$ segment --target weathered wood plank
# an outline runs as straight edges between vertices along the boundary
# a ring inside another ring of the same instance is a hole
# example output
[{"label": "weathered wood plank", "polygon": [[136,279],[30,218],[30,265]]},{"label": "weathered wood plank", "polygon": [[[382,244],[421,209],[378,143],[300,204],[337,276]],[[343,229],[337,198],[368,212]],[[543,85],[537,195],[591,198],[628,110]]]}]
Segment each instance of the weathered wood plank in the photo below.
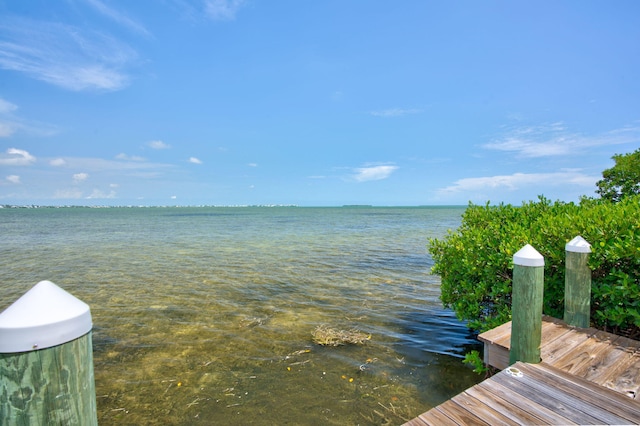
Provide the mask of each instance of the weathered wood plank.
[{"label": "weathered wood plank", "polygon": [[[569,326],[561,320],[543,316],[541,352],[542,364],[526,364],[519,362],[513,365],[523,373],[523,377],[512,377],[505,370],[456,396],[452,399],[420,416],[420,423],[407,423],[416,426],[437,425],[492,424],[640,424],[640,342],[600,331],[592,328],[578,328]],[[489,358],[491,366],[502,363],[501,369],[508,367],[511,323],[507,323],[495,329],[480,335],[478,339],[485,343],[485,359]]]},{"label": "weathered wood plank", "polygon": [[516,425],[520,422],[515,421],[510,417],[504,414],[500,408],[496,409],[492,404],[486,404],[483,398],[479,399],[475,397],[478,393],[473,391],[473,388],[472,388],[454,397],[453,400],[459,404],[459,405],[466,404],[465,408],[470,411],[472,411],[475,416],[492,425]]},{"label": "weathered wood plank", "polygon": [[542,321],[542,336],[543,346],[551,343],[557,340],[562,339],[568,333],[572,330],[568,325],[561,320],[551,317],[547,316],[543,316]]},{"label": "weathered wood plank", "polygon": [[433,424],[429,420],[428,422],[429,417],[425,417],[425,415],[431,412],[430,410],[429,412],[421,414],[421,415],[404,423],[403,426],[429,426]]},{"label": "weathered wood plank", "polygon": [[580,397],[590,399],[593,404],[598,406],[605,410],[611,411],[633,424],[640,424],[640,402],[631,399],[620,393],[603,387],[585,379],[579,378],[562,370],[548,366],[544,364],[538,365],[528,365],[527,368],[535,371],[536,369],[545,368],[545,374],[549,376],[553,384],[564,381],[571,382],[575,388],[581,388],[581,390],[576,392]]},{"label": "weathered wood plank", "polygon": [[595,364],[597,359],[604,356],[606,351],[611,349],[610,345],[592,337],[589,337],[568,352],[554,360],[549,359],[545,359],[545,362],[563,370],[580,376],[579,371],[584,371]]},{"label": "weathered wood plank", "polygon": [[543,415],[539,415],[540,408],[545,409],[542,407],[535,407],[516,397],[509,400],[500,396],[500,393],[505,393],[512,394],[512,392],[506,388],[499,389],[501,385],[493,384],[490,386],[475,386],[465,391],[467,393],[494,410],[500,412],[507,420],[493,424],[542,424],[552,419]]},{"label": "weathered wood plank", "polygon": [[[624,401],[624,396],[607,389],[587,387],[585,380],[574,376],[561,374],[554,374],[554,372],[561,373],[561,371],[545,364],[540,366],[522,364],[518,366],[525,376],[534,379],[535,383],[540,385],[539,389],[544,389],[550,395],[560,394],[562,400],[570,404],[577,409],[597,420],[595,424],[635,424],[634,418],[640,421],[640,417],[636,416],[632,419],[626,418],[616,409],[626,402],[628,403],[634,401]],[[636,404],[635,411],[640,410],[640,404]]]},{"label": "weathered wood plank", "polygon": [[481,400],[477,399],[468,392],[465,391],[452,398],[452,401],[463,407],[481,420],[491,425],[501,424],[502,425],[515,425],[518,424],[503,414],[498,410],[494,409],[491,405],[485,404]]},{"label": "weathered wood plank", "polygon": [[495,344],[491,344],[485,343],[484,348],[484,363],[500,370],[507,368],[510,364],[509,353],[509,349],[505,348],[502,346]]},{"label": "weathered wood plank", "polygon": [[[578,424],[603,424],[602,420],[592,415],[589,405],[581,401],[577,401],[571,396],[560,391],[554,386],[538,381],[526,374],[521,377],[514,377],[509,375],[502,371],[491,379],[517,393],[522,397],[530,400],[541,406],[560,414],[567,419]],[[519,367],[524,364],[518,363],[514,365]]]},{"label": "weathered wood plank", "polygon": [[507,322],[495,328],[485,332],[478,335],[478,340],[482,342],[487,343],[498,344],[505,347],[508,347],[510,343],[511,329],[511,322]]},{"label": "weathered wood plank", "polygon": [[608,378],[602,385],[608,388],[613,389],[624,394],[633,399],[638,398],[638,394],[640,390],[640,356],[635,356],[630,354],[622,361],[621,361],[608,377]]},{"label": "weathered wood plank", "polygon": [[565,417],[561,413],[548,408],[531,399],[526,398],[511,387],[506,386],[498,382],[493,378],[476,385],[477,388],[484,389],[489,393],[511,404],[514,408],[510,415],[527,418],[531,417],[532,421],[524,421],[523,424],[561,424],[565,425],[574,424],[578,424]]},{"label": "weathered wood plank", "polygon": [[412,426],[420,426],[423,424],[431,426],[450,425],[457,425],[454,421],[440,411],[434,408],[426,413],[420,414],[419,418],[422,423],[411,425]]},{"label": "weathered wood plank", "polygon": [[543,360],[548,363],[554,363],[556,359],[558,359],[572,350],[572,348],[582,343],[588,339],[589,335],[585,333],[578,332],[572,328],[569,332],[565,333],[559,338],[556,339],[551,342],[545,342],[545,345],[541,349],[541,355]]},{"label": "weathered wood plank", "polygon": [[490,424],[483,421],[462,406],[456,403],[452,400],[448,400],[442,404],[435,408],[435,409],[440,411],[452,420],[454,424],[463,425],[472,425],[485,426]]},{"label": "weathered wood plank", "polygon": [[621,345],[617,344],[619,340],[615,340],[614,344],[610,345],[608,349],[604,351],[595,359],[592,367],[586,371],[582,377],[600,385],[616,390],[610,386],[606,386],[606,384],[612,382],[615,378],[621,372],[620,367],[626,364],[628,360],[637,356],[633,350]]}]

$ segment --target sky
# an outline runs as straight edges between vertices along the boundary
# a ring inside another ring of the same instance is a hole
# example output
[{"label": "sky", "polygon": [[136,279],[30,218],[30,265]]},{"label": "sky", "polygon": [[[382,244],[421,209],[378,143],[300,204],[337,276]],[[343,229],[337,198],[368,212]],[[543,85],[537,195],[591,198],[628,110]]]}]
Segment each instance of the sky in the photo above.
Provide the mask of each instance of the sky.
[{"label": "sky", "polygon": [[0,205],[263,205],[338,206],[348,204],[396,206],[522,203],[542,197],[569,202],[593,195],[603,170],[614,166],[612,155],[632,152],[640,147],[640,2],[636,0],[437,1],[319,0],[0,0]]}]

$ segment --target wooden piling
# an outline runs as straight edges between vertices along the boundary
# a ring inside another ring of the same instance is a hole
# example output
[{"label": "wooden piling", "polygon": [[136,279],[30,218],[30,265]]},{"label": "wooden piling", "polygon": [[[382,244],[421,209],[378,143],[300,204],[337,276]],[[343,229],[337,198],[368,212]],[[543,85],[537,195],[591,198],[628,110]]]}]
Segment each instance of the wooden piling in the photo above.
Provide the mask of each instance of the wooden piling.
[{"label": "wooden piling", "polygon": [[42,281],[0,314],[0,425],[97,425],[97,414],[92,352],[91,317],[88,305],[79,300],[49,281]]},{"label": "wooden piling", "polygon": [[539,363],[540,359],[544,274],[544,258],[531,245],[527,244],[513,256],[514,265],[512,291],[512,328],[509,360],[511,364],[520,361],[531,363]]},{"label": "wooden piling", "polygon": [[585,328],[590,326],[591,271],[588,266],[588,258],[591,251],[590,244],[579,235],[565,245],[566,255],[564,321],[573,326]]}]

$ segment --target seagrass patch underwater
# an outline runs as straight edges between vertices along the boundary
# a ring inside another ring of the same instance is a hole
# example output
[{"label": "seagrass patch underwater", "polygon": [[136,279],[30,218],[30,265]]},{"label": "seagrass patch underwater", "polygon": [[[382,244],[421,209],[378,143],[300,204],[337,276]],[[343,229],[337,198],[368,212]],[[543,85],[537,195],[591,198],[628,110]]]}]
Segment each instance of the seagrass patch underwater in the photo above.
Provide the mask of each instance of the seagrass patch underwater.
[{"label": "seagrass patch underwater", "polygon": [[[464,208],[404,208],[186,207],[182,208],[118,208],[0,209],[0,230],[6,242],[0,249],[0,310],[5,308],[40,280],[50,280],[90,305],[94,324],[93,341],[99,424],[336,424],[400,424],[481,380],[462,361],[464,352],[478,345],[453,313],[440,307],[438,277],[429,274],[431,263],[426,247],[428,237],[439,237],[458,225]],[[314,343],[314,332],[320,328],[358,333],[355,342],[333,346]]]}]

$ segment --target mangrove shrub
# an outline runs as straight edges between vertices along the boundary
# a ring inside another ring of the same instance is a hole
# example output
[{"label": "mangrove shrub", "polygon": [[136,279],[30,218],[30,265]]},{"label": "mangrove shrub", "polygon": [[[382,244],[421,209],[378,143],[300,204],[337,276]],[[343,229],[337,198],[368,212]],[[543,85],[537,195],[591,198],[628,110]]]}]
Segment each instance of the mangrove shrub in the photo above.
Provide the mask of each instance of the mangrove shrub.
[{"label": "mangrove shrub", "polygon": [[565,244],[579,234],[593,246],[588,262],[592,272],[592,324],[600,329],[640,331],[640,196],[628,196],[615,203],[600,199],[584,199],[579,203],[552,202],[543,197],[519,206],[504,204],[496,206],[470,204],[462,217],[461,226],[441,239],[430,239],[429,250],[434,260],[433,272],[441,275],[441,297],[444,305],[453,309],[460,319],[467,320],[471,328],[482,331],[492,328],[511,319],[511,295],[513,254],[529,243],[545,257],[544,313],[559,318],[563,317],[564,297]]}]

